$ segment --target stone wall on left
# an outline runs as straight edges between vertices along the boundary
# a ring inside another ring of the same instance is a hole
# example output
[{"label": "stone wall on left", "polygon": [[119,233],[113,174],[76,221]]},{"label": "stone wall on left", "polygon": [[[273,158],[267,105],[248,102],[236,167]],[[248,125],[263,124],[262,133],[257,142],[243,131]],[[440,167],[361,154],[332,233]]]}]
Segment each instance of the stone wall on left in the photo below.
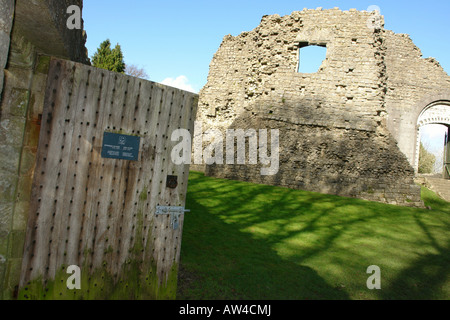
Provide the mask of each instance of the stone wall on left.
[{"label": "stone wall on left", "polygon": [[15,4],[15,0],[0,0],[0,101],[3,87],[4,75],[4,69],[6,65],[9,51],[10,41],[10,35],[13,23],[14,12]]},{"label": "stone wall on left", "polygon": [[14,299],[19,281],[28,213],[28,209],[39,137],[48,66],[51,56],[89,64],[85,47],[86,35],[82,29],[68,30],[66,26],[67,8],[70,4],[82,5],[82,0],[68,1],[34,0],[0,0],[0,168],[0,300]]}]

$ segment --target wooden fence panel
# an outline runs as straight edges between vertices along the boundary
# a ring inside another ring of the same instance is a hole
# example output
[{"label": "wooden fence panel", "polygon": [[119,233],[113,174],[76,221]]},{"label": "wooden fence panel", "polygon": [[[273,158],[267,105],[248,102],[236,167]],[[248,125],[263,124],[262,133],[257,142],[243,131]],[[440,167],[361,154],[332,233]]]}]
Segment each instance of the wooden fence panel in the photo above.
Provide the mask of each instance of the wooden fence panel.
[{"label": "wooden fence panel", "polygon": [[[185,206],[189,169],[189,165],[174,165],[171,160],[171,152],[176,143],[170,140],[173,131],[180,128],[193,131],[198,95],[159,84],[67,61],[53,59],[50,66],[28,225],[22,271],[20,297],[26,299],[175,299],[177,270],[181,246],[183,217],[177,230],[172,229],[170,216],[155,216],[156,206]],[[103,132],[108,132],[140,137],[139,161],[102,158]],[[81,268],[81,290],[69,290],[66,284],[68,267],[73,265]],[[173,189],[166,187],[167,176],[178,176],[178,186]]]}]

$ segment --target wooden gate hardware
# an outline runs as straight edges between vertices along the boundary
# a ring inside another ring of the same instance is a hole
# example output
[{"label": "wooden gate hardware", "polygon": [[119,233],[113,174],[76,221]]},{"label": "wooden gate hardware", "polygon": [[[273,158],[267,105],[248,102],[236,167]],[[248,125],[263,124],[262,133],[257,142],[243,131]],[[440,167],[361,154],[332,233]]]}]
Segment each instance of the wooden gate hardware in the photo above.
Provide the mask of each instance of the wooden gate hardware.
[{"label": "wooden gate hardware", "polygon": [[178,178],[177,176],[169,175],[167,178],[166,187],[171,189],[175,189],[178,185]]},{"label": "wooden gate hardware", "polygon": [[171,223],[173,230],[177,230],[179,227],[179,219],[181,215],[187,212],[190,212],[190,210],[187,210],[183,207],[167,206],[157,206],[156,212],[156,216],[161,215],[170,215],[171,217]]}]

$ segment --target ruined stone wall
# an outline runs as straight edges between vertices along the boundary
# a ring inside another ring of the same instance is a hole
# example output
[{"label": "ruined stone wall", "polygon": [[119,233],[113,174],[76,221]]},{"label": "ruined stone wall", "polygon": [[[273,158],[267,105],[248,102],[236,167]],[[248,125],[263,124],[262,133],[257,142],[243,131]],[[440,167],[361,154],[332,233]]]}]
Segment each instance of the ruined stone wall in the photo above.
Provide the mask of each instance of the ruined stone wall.
[{"label": "ruined stone wall", "polygon": [[66,26],[66,22],[68,17],[67,8],[72,5],[76,5],[82,9],[83,7],[83,0],[45,0],[50,10],[50,14],[59,33],[66,52],[67,59],[69,60],[86,64],[90,64],[87,49],[85,45],[88,36],[84,30],[84,23],[82,19],[81,30],[69,30]]},{"label": "ruined stone wall", "polygon": [[67,19],[71,16],[67,12],[67,8],[71,5],[76,5],[82,9],[83,5],[83,0],[16,0],[15,21],[14,28],[29,41],[33,44],[38,52],[69,60],[88,64],[89,62],[85,45],[87,37],[83,29],[83,22],[80,30],[75,29],[71,30],[67,28]]},{"label": "ruined stone wall", "polygon": [[418,163],[417,154],[417,141],[418,119],[422,111],[431,104],[437,102],[443,102],[448,105],[450,104],[450,77],[434,58],[423,58],[420,50],[412,41],[408,35],[402,34],[396,34],[391,31],[385,30],[384,35],[386,50],[387,82],[388,90],[386,96],[386,106],[388,114],[388,128],[398,142],[400,148],[407,157],[409,162],[413,167]]},{"label": "ruined stone wall", "polygon": [[[420,189],[413,183],[414,171],[387,128],[386,94],[388,86],[385,60],[387,51],[382,17],[376,13],[319,9],[296,12],[284,17],[276,15],[263,17],[259,27],[236,37],[226,36],[211,63],[207,85],[201,90],[198,121],[202,121],[204,128],[280,129],[280,170],[276,176],[260,176],[260,165],[212,165],[206,167],[206,173],[212,176],[270,184],[404,205],[420,205]],[[327,57],[317,73],[305,74],[297,72],[299,46],[306,44],[327,46]],[[376,28],[369,23],[375,19],[381,22]]]}]

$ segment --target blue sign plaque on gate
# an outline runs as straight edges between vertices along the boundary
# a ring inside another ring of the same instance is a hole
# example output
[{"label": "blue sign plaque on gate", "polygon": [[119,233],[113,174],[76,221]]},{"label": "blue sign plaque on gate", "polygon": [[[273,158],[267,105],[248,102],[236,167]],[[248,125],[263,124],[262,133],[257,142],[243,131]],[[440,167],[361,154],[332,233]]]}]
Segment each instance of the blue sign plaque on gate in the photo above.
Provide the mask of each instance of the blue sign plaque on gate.
[{"label": "blue sign plaque on gate", "polygon": [[102,152],[101,156],[104,158],[118,159],[123,160],[137,161],[139,156],[140,141],[140,137],[106,132],[105,131],[103,139]]}]

